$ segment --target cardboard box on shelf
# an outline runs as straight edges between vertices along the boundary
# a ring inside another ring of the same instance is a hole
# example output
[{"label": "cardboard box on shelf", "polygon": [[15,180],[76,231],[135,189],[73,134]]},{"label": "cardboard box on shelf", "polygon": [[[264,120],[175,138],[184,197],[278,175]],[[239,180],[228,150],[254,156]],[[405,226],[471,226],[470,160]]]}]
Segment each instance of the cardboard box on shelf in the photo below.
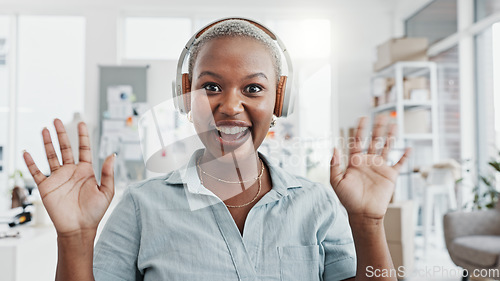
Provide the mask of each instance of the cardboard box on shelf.
[{"label": "cardboard box on shelf", "polygon": [[396,62],[401,61],[424,61],[428,60],[427,54],[428,42],[427,38],[393,38],[378,46],[377,47],[377,58],[374,64],[374,71],[378,71]]},{"label": "cardboard box on shelf", "polygon": [[[401,271],[397,269],[403,269],[404,273],[409,274],[413,270],[414,256],[414,242],[413,201],[410,200],[406,201],[400,201],[389,204],[384,220],[384,227],[386,234],[386,238],[388,243],[389,249],[396,271],[401,274]],[[398,279],[404,278],[406,276],[400,275]]]},{"label": "cardboard box on shelf", "polygon": [[390,77],[386,78],[380,78],[374,79],[372,85],[373,89],[372,92],[374,99],[374,107],[379,106],[394,101],[394,99],[391,95],[391,91],[393,88],[394,82],[394,78]]},{"label": "cardboard box on shelf", "polygon": [[397,99],[397,95],[395,87],[391,87],[386,93],[386,103],[391,103],[396,102]]},{"label": "cardboard box on shelf", "polygon": [[412,108],[404,111],[404,134],[427,134],[431,133],[431,114],[430,109],[426,108]]},{"label": "cardboard box on shelf", "polygon": [[[405,77],[404,80],[403,84],[404,94],[404,99],[412,99],[412,98],[411,94],[413,90],[422,90],[420,89],[428,90],[429,88],[429,82],[427,78],[425,77]],[[427,97],[428,100],[431,97]]]}]

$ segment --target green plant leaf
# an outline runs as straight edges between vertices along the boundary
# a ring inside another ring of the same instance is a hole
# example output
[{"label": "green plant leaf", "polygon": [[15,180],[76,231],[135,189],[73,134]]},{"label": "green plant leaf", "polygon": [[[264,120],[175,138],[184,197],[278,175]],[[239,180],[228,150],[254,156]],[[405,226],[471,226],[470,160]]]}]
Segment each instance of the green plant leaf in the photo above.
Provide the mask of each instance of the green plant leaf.
[{"label": "green plant leaf", "polygon": [[480,178],[487,186],[491,186],[492,185],[491,180],[483,176],[480,176]]},{"label": "green plant leaf", "polygon": [[500,172],[500,162],[494,161],[490,161],[492,162],[487,163],[491,166],[498,172]]}]

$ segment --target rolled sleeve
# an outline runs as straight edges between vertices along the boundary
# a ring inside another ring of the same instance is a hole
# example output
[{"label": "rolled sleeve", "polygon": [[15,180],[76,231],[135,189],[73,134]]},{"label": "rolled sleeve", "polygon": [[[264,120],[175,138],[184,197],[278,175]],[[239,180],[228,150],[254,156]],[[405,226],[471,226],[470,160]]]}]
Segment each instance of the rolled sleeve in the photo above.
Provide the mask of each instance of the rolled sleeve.
[{"label": "rolled sleeve", "polygon": [[105,226],[95,247],[93,268],[95,281],[106,280],[142,280],[141,274],[138,269],[137,264],[140,241],[139,216],[136,214],[140,211],[136,207],[130,189],[125,194],[114,210]]},{"label": "rolled sleeve", "polygon": [[355,248],[350,227],[348,223],[348,219],[346,214],[338,199],[335,198],[332,203],[334,206],[334,219],[327,231],[325,239],[322,243],[325,253],[323,280],[328,281],[344,280],[350,278],[355,277],[356,273],[356,257]]}]

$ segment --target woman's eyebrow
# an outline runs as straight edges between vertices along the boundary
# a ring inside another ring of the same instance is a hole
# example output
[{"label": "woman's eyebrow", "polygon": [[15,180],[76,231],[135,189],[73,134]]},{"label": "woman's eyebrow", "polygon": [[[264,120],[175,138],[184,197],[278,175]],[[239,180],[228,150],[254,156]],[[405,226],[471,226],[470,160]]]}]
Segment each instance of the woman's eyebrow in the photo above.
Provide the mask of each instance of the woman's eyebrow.
[{"label": "woman's eyebrow", "polygon": [[216,77],[217,78],[222,79],[222,76],[219,75],[213,72],[209,71],[204,71],[200,73],[198,77],[199,80],[202,77],[207,75]]},{"label": "woman's eyebrow", "polygon": [[268,80],[267,76],[263,73],[261,72],[257,72],[259,73],[256,73],[246,76],[245,79],[249,79],[257,77],[261,77],[266,79],[267,80]]},{"label": "woman's eyebrow", "polygon": [[[217,78],[222,79],[222,76],[213,72],[209,71],[204,71],[199,74],[198,79],[199,79],[204,76],[212,76]],[[246,80],[251,79],[257,77],[261,77],[266,79],[267,80],[268,80],[267,76],[262,72],[258,72],[258,73],[251,74],[245,77],[244,79]]]}]

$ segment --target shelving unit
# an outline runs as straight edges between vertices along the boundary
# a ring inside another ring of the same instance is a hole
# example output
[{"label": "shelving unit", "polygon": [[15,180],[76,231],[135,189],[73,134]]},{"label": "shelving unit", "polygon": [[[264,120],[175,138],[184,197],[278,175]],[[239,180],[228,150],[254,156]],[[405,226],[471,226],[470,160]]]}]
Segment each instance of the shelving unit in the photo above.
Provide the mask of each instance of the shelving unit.
[{"label": "shelving unit", "polygon": [[[438,90],[437,83],[437,66],[435,62],[420,61],[418,62],[398,62],[376,73],[372,77],[372,91],[373,91],[374,80],[381,78],[394,78],[395,97],[395,101],[380,105],[372,109],[372,120],[375,120],[376,115],[386,112],[395,112],[395,122],[397,126],[397,139],[395,149],[402,149],[405,147],[414,147],[417,142],[422,148],[422,143],[426,147],[430,147],[432,154],[428,163],[417,163],[417,165],[431,165],[439,160],[439,132],[437,94]],[[405,133],[405,110],[417,109],[425,109],[430,111],[430,133],[410,134]],[[423,77],[427,78],[429,82],[429,100],[410,100],[404,98],[404,78],[409,77]],[[414,150],[412,153],[414,159],[409,161],[407,171],[409,188],[412,188],[411,172],[415,164],[415,159],[419,152]]]}]

